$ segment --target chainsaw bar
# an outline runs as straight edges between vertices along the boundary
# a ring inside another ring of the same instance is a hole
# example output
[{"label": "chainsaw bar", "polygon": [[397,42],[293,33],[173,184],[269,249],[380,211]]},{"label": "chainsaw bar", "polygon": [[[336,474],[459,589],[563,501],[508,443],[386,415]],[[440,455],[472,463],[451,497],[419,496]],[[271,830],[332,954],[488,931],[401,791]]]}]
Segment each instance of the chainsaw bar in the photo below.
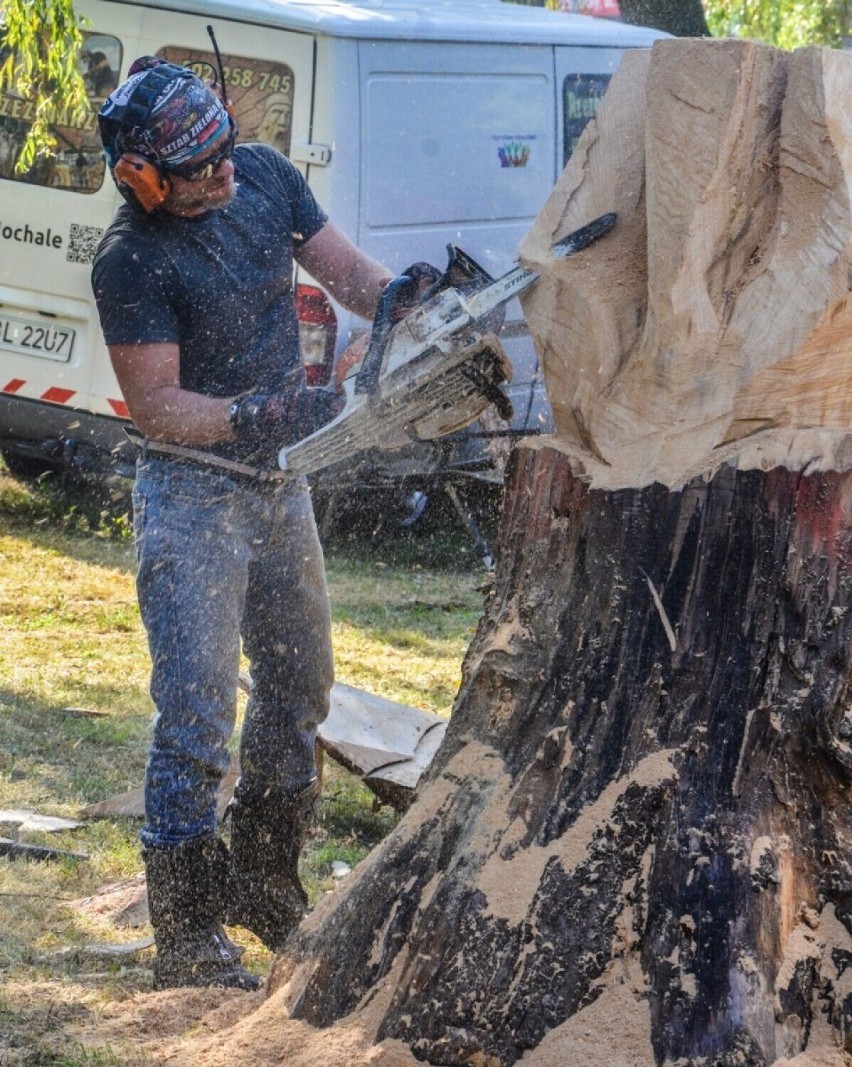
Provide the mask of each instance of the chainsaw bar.
[{"label": "chainsaw bar", "polygon": [[[531,269],[519,266],[474,294],[465,301],[466,309],[474,319],[478,319],[524,291],[539,278],[539,273]],[[569,234],[551,246],[550,252],[554,259],[562,260],[587,248],[611,230],[615,224],[617,217],[615,213],[607,213]]]}]

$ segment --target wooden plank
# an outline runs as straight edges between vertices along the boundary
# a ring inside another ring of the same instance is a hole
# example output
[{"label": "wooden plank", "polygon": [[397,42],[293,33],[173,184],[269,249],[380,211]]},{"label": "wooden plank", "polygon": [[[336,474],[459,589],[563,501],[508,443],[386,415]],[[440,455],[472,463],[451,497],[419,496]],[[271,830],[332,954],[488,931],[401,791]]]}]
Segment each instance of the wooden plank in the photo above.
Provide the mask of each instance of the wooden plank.
[{"label": "wooden plank", "polygon": [[0,836],[0,856],[6,856],[13,859],[22,858],[37,861],[48,861],[62,859],[88,860],[89,856],[85,854],[56,848],[25,843]]}]

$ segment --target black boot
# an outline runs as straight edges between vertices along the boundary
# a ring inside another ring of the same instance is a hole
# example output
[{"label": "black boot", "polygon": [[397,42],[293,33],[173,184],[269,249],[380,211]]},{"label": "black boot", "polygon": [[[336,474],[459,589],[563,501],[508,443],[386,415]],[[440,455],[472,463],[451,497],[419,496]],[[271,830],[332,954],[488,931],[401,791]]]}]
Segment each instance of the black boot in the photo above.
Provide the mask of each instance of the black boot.
[{"label": "black boot", "polygon": [[216,839],[212,836],[189,840],[174,848],[144,850],[150,918],[154,929],[157,951],[154,963],[154,986],[156,990],[184,986],[218,986],[255,990],[260,987],[260,979],[238,964],[243,950],[230,941],[219,922],[220,897],[217,884],[217,862],[220,852]]},{"label": "black boot", "polygon": [[318,785],[316,780],[295,795],[277,789],[255,790],[238,784],[230,808],[232,817],[230,899],[224,920],[230,925],[240,925],[251,931],[272,951],[278,951],[307,912],[308,898],[298,876],[298,860],[308,834],[317,821]]}]

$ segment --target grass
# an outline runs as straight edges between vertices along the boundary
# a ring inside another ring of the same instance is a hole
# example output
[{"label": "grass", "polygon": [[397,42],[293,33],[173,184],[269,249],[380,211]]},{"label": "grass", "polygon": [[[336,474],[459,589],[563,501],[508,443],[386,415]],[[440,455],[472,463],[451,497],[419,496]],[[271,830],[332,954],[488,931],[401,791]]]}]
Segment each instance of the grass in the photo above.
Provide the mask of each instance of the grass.
[{"label": "grass", "polygon": [[[148,654],[136,606],[126,487],[74,487],[49,480],[42,484],[20,482],[0,471],[0,807],[74,818],[82,806],[141,785],[152,709],[148,691]],[[26,832],[20,839],[87,854],[88,859],[41,863],[0,859],[0,1064],[109,1065],[127,1061],[119,1047],[78,1047],[60,1039],[66,1026],[150,986],[150,951],[107,961],[83,951],[92,944],[139,940],[149,929],[118,929],[111,919],[69,906],[105,884],[136,876],[141,870],[135,819],[88,820],[80,830],[49,834]],[[441,531],[441,515],[422,537],[353,538],[351,524],[343,535],[331,535],[326,547],[338,679],[394,700],[448,715],[460,680],[460,665],[480,612],[482,574],[459,530]],[[320,831],[308,849],[303,877],[313,902],[332,888],[331,862],[358,863],[393,826],[397,817],[388,807],[377,810],[372,794],[354,777],[326,759]],[[239,938],[248,945],[247,965],[263,974],[271,958],[257,941],[240,931]],[[0,837],[16,831],[0,825]]]}]

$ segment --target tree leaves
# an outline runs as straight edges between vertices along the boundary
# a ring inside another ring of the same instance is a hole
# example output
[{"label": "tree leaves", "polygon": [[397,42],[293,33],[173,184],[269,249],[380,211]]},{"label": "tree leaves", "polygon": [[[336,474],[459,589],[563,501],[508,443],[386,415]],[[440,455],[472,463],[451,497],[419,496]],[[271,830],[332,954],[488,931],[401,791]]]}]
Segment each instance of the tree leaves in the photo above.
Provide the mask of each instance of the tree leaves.
[{"label": "tree leaves", "polygon": [[719,36],[741,36],[765,41],[778,47],[790,49],[810,44],[839,46],[848,24],[851,4],[846,0],[705,0],[706,15],[712,34]]},{"label": "tree leaves", "polygon": [[73,0],[0,0],[0,89],[33,102],[34,119],[22,146],[16,165],[16,172],[23,173],[33,166],[38,156],[51,154],[56,149],[56,139],[51,130],[51,122],[59,109],[67,109],[73,121],[83,121],[88,113],[89,103],[84,82],[79,67],[79,56],[82,43],[81,22],[74,10]]},{"label": "tree leaves", "polygon": [[620,0],[619,4],[623,21],[636,25],[649,26],[680,36],[707,36],[709,33],[702,8],[701,0]]}]

